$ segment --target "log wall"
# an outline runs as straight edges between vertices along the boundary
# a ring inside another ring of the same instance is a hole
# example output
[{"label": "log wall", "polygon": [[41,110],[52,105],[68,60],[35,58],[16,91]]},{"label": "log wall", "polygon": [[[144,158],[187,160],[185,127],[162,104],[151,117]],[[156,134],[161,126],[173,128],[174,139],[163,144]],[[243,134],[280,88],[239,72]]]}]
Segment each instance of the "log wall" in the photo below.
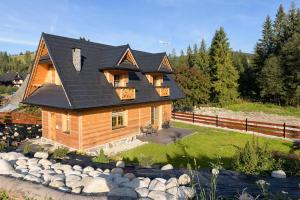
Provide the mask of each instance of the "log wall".
[{"label": "log wall", "polygon": [[[151,106],[158,106],[159,112],[159,125],[161,126],[162,123],[171,119],[171,101],[163,101],[165,102],[152,103],[126,106],[110,108],[102,108],[92,109],[75,112],[70,112],[71,118],[71,128],[70,133],[64,133],[62,127],[62,115],[66,112],[62,110],[49,108],[42,108],[43,137],[54,140],[57,142],[76,149],[86,149],[90,148],[132,136],[134,136],[140,133],[140,127],[148,125],[151,121]],[[127,114],[127,126],[120,128],[112,129],[112,109],[124,109]],[[50,133],[51,113],[55,114],[55,137]]]}]

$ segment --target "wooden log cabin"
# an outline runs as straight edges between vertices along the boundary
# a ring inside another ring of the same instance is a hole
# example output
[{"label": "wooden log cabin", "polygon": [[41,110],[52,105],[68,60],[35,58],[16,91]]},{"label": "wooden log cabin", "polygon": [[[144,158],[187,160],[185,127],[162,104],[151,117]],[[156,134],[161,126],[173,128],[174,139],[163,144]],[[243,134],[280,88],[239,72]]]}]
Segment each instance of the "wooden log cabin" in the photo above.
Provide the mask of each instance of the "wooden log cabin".
[{"label": "wooden log cabin", "polygon": [[43,33],[40,40],[37,52],[24,97],[23,103],[40,107],[42,111],[42,136],[71,148],[85,150],[122,139],[134,136],[140,133],[140,127],[152,124],[161,128],[163,123],[171,119],[171,101],[185,97],[172,78],[173,71],[166,53],[149,53],[130,49],[130,45],[113,46],[96,43],[78,39],[74,39]]}]

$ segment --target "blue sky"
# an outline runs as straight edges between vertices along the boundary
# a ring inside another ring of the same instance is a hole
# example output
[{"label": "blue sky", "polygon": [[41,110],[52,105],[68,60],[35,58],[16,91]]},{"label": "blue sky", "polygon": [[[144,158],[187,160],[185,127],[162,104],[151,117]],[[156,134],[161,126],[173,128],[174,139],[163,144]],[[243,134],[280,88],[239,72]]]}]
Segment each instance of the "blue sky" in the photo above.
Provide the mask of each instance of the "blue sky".
[{"label": "blue sky", "polygon": [[[289,8],[291,1],[283,0],[182,0],[119,0],[104,1],[98,0],[59,0],[55,1],[27,0],[2,0],[0,3],[0,51],[7,51],[13,54],[28,50],[36,50],[38,41],[42,32],[44,32],[77,38],[83,36],[90,39],[91,41],[115,45],[125,44],[129,43],[132,48],[151,52],[170,51],[175,47],[177,54],[182,49],[186,49],[187,45],[200,42],[203,37],[209,45],[216,29],[223,25],[228,35],[232,49],[248,52],[252,52],[256,41],[260,38],[262,24],[267,14],[274,16],[279,5],[283,4],[286,10]],[[300,0],[296,0],[295,2],[299,8]]]}]

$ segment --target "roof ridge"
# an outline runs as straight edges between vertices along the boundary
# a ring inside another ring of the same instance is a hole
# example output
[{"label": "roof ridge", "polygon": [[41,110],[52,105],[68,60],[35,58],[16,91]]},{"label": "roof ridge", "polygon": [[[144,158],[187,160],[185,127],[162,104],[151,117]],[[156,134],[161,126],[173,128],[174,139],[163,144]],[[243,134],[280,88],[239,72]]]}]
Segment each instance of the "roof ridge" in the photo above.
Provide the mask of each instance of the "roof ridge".
[{"label": "roof ridge", "polygon": [[63,36],[59,35],[56,35],[43,32],[42,35],[48,37],[54,37],[58,39],[65,39],[74,41],[84,43],[91,45],[100,46],[111,47],[115,48],[113,47],[119,47],[126,46],[129,44],[117,45],[117,46],[105,44],[103,43],[95,42],[84,40],[68,37]]}]

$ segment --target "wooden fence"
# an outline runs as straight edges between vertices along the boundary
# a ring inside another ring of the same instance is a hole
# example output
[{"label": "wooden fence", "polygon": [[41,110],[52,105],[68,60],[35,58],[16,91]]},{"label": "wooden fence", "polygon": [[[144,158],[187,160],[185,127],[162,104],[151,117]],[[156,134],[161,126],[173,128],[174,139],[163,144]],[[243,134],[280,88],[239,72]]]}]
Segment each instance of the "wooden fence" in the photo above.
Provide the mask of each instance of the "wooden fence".
[{"label": "wooden fence", "polygon": [[37,124],[41,125],[42,123],[41,117],[39,116],[34,115],[26,113],[12,112],[0,112],[0,124]]},{"label": "wooden fence", "polygon": [[290,125],[285,123],[281,124],[275,123],[261,122],[249,120],[246,118],[245,120],[228,118],[215,116],[211,116],[192,113],[180,112],[172,112],[173,119],[185,121],[195,123],[199,123],[216,126],[217,127],[223,127],[237,130],[250,131],[275,136],[287,138],[300,139],[300,126]]}]

